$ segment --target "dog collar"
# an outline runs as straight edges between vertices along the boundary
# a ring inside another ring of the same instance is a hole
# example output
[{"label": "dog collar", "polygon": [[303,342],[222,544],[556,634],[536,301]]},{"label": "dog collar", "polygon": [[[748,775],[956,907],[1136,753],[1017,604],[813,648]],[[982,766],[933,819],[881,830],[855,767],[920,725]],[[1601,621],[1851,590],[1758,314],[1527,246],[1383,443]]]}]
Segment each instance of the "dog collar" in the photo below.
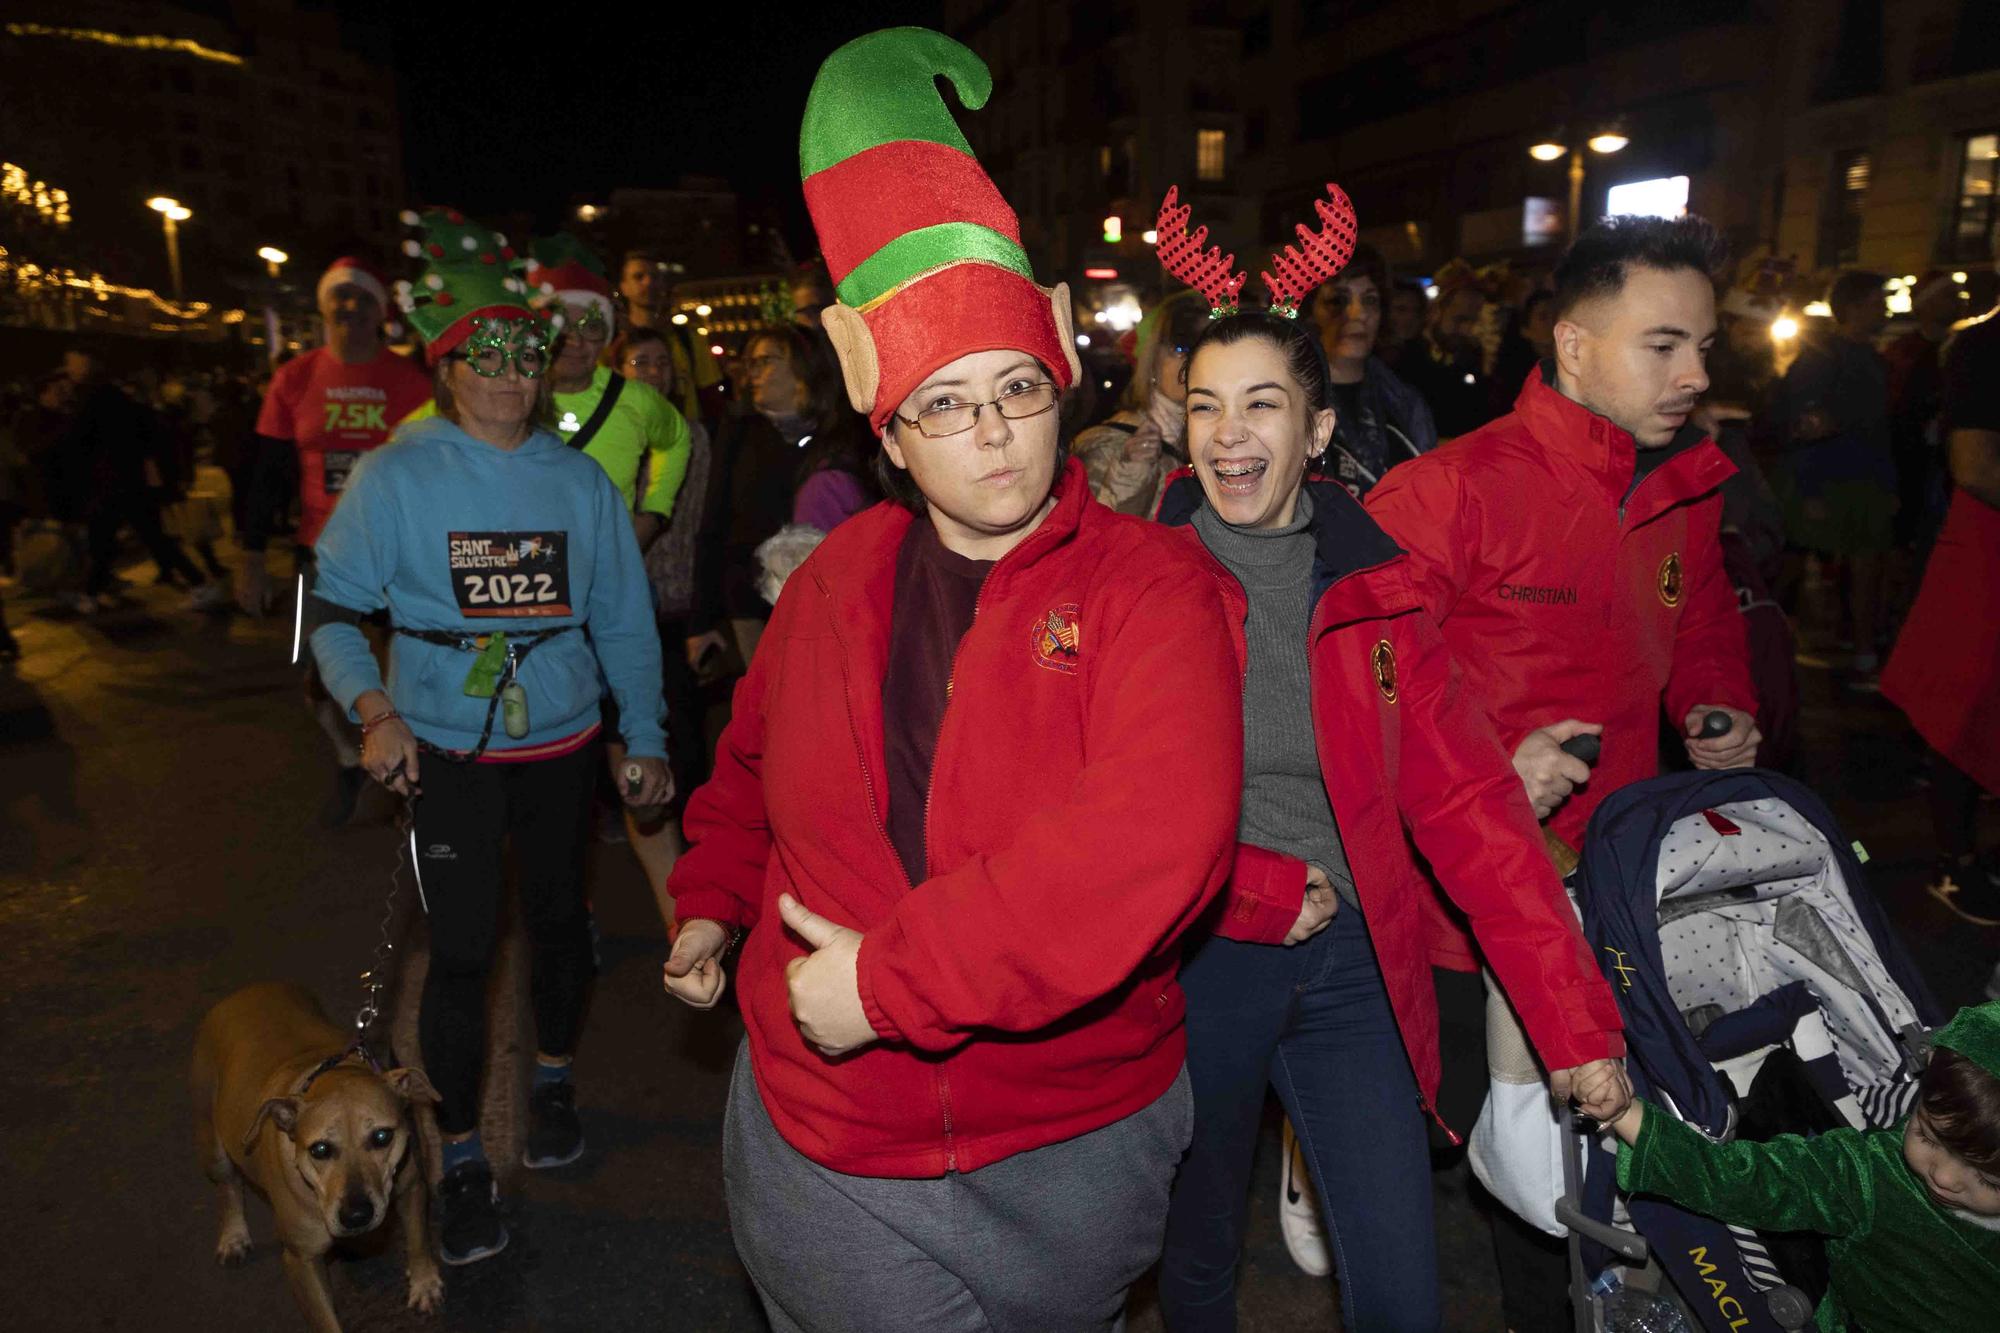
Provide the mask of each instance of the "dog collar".
[{"label": "dog collar", "polygon": [[357,1039],[354,1043],[320,1063],[306,1078],[294,1095],[302,1096],[320,1076],[357,1056],[373,1073],[380,1074],[383,1070],[361,1040]]}]

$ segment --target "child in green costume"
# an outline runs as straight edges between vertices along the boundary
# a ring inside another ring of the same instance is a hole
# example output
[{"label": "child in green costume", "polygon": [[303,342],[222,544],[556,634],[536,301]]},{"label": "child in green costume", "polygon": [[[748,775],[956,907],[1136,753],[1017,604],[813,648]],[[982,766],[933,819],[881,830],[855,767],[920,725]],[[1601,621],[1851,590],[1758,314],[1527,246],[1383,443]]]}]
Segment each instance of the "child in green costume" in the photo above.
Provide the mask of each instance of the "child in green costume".
[{"label": "child in green costume", "polygon": [[1936,1051],[1922,1081],[1918,1107],[1900,1128],[1860,1132],[1842,1129],[1807,1139],[1788,1134],[1764,1143],[1715,1143],[1690,1126],[1640,1100],[1609,1126],[1620,1140],[1618,1183],[1628,1192],[1650,1194],[1728,1223],[1765,1230],[1818,1232],[1827,1235],[1831,1282],[1814,1324],[1823,1333],[1854,1329],[1872,1333],[1937,1333],[2000,1328],[2000,1002],[1964,1009],[1935,1037]]}]

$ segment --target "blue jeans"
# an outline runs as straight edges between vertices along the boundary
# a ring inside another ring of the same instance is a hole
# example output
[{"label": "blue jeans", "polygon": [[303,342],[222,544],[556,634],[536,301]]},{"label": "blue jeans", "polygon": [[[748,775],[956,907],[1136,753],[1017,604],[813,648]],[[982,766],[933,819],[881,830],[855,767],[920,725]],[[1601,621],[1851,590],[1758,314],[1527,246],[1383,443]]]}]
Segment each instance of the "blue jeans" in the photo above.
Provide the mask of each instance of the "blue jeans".
[{"label": "blue jeans", "polygon": [[1249,1199],[1249,1184],[1267,1084],[1275,1088],[1293,1126],[1321,1201],[1348,1333],[1439,1329],[1441,1318],[1427,1134],[1417,1088],[1362,916],[1344,903],[1333,923],[1308,942],[1287,948],[1213,937],[1196,947],[1179,976],[1187,997],[1188,1068],[1195,1100],[1195,1135],[1172,1194],[1159,1283],[1161,1308],[1172,1333],[1231,1333],[1236,1327],[1235,1281]]}]

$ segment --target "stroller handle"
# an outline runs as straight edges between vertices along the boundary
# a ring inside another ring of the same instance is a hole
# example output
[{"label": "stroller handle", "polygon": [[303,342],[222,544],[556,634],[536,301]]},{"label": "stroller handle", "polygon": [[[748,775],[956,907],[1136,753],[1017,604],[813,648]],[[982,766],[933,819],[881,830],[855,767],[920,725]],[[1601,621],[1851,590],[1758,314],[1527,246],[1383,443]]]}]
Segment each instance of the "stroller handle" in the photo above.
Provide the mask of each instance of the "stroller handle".
[{"label": "stroller handle", "polygon": [[1587,1216],[1566,1198],[1555,1202],[1555,1217],[1563,1225],[1607,1248],[1634,1265],[1644,1265],[1650,1256],[1649,1244],[1642,1235]]},{"label": "stroller handle", "polygon": [[1600,758],[1602,745],[1600,736],[1593,734],[1583,734],[1575,736],[1564,742],[1559,747],[1564,753],[1580,760],[1586,764],[1594,766]]}]

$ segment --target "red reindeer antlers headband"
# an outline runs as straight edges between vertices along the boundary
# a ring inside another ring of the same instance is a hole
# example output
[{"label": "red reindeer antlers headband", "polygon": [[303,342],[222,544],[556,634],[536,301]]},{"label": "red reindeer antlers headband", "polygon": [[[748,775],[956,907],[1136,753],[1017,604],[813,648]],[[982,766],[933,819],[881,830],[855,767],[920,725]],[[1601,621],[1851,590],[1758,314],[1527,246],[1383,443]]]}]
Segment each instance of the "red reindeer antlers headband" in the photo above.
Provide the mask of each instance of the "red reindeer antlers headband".
[{"label": "red reindeer antlers headband", "polygon": [[1206,226],[1198,227],[1191,236],[1186,229],[1192,213],[1191,206],[1178,205],[1178,186],[1172,186],[1167,193],[1157,219],[1157,257],[1167,272],[1204,294],[1210,302],[1212,318],[1234,313],[1237,307],[1237,298],[1247,275],[1233,272],[1234,254],[1222,255],[1219,246],[1202,249],[1209,233]]},{"label": "red reindeer antlers headband", "polygon": [[[1339,274],[1353,254],[1358,230],[1355,212],[1347,195],[1337,184],[1327,183],[1328,198],[1314,201],[1323,230],[1315,232],[1302,223],[1295,228],[1301,244],[1288,246],[1272,260],[1277,276],[1268,271],[1259,274],[1272,295],[1272,313],[1295,319],[1300,305],[1315,288]],[[1191,218],[1191,207],[1178,204],[1178,186],[1168,190],[1158,217],[1158,257],[1166,271],[1204,294],[1211,304],[1211,318],[1237,313],[1237,298],[1247,275],[1233,272],[1234,256],[1221,254],[1219,245],[1202,250],[1209,231],[1204,225],[1189,236],[1186,227]]]}]

